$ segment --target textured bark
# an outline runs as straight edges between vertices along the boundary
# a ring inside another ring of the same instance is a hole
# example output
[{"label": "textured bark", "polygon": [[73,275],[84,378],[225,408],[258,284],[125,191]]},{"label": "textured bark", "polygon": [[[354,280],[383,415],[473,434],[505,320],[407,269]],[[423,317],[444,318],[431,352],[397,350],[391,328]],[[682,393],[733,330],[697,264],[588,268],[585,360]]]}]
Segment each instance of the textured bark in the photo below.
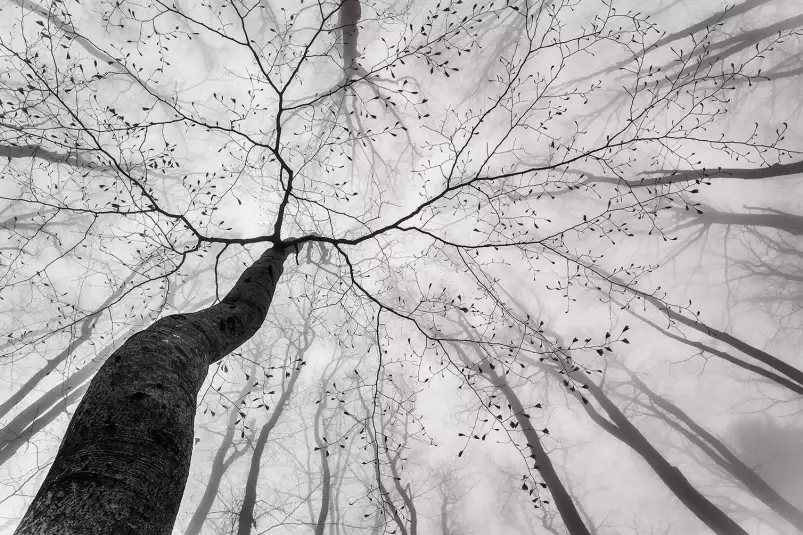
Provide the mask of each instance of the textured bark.
[{"label": "textured bark", "polygon": [[52,467],[17,530],[17,535],[167,535],[171,533],[188,475],[193,445],[196,398],[211,365],[252,337],[263,323],[287,254],[286,250],[273,248],[267,251],[243,273],[231,291],[217,304],[195,313],[166,316],[132,337],[106,361],[91,382],[69,425]]},{"label": "textured bark", "polygon": [[259,477],[261,458],[270,434],[277,424],[289,399],[292,395],[295,384],[302,368],[301,360],[295,360],[290,378],[285,389],[282,393],[268,422],[262,427],[255,446],[245,487],[245,495],[238,519],[238,535],[249,535],[251,531],[251,526],[255,524],[254,510],[256,505],[257,493],[257,485]]}]

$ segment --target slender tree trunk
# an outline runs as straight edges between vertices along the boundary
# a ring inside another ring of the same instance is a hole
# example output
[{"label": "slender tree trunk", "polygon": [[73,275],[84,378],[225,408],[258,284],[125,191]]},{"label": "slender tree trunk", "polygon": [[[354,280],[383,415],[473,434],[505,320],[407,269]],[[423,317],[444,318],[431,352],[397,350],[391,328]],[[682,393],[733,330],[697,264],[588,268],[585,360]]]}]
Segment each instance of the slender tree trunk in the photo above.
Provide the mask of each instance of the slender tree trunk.
[{"label": "slender tree trunk", "polygon": [[27,426],[22,429],[12,438],[5,442],[0,450],[0,466],[12,459],[19,449],[23,446],[35,435],[40,432],[66,411],[67,407],[80,400],[82,395],[87,391],[90,383],[86,383],[67,393],[61,393],[57,402],[50,407],[46,412],[35,414],[33,418]]},{"label": "slender tree trunk", "polygon": [[747,362],[724,351],[719,350],[704,343],[691,340],[668,331],[650,320],[639,315],[634,314],[644,322],[668,337],[691,347],[718,357],[739,367],[761,376],[768,380],[788,389],[797,394],[803,396],[803,384],[800,384],[775,371],[753,364]]},{"label": "slender tree trunk", "polygon": [[671,319],[707,335],[724,342],[791,379],[799,385],[803,386],[803,371],[768,353],[729,334],[711,327],[698,320],[692,319],[670,309],[660,300],[647,294],[636,292],[664,313]]},{"label": "slender tree trunk", "polygon": [[662,301],[654,296],[636,289],[618,276],[606,272],[596,267],[591,267],[578,259],[574,259],[580,265],[595,273],[608,283],[615,285],[632,294],[642,298],[667,315],[670,319],[678,322],[697,331],[722,341],[785,376],[799,385],[803,387],[803,371],[780,359],[725,332],[712,328],[699,320],[689,318],[680,313],[673,310]]},{"label": "slender tree trunk", "polygon": [[407,445],[409,420],[409,413],[405,413],[404,439],[392,456],[387,446],[385,449],[385,453],[388,459],[392,477],[397,492],[402,499],[405,506],[408,512],[410,526],[409,535],[418,535],[417,511],[409,482],[405,485],[402,484],[401,472],[398,465],[401,454],[403,450]]},{"label": "slender tree trunk", "polygon": [[[256,380],[254,370],[252,369],[251,378],[240,392],[230,411],[226,429],[221,443],[218,448],[211,466],[211,470],[205,491],[185,531],[185,535],[200,535],[201,531],[217,495],[222,477],[231,462],[226,457],[233,441],[237,419],[240,417],[240,400],[249,393]],[[236,453],[231,456],[236,457]]]},{"label": "slender tree trunk", "polygon": [[[44,416],[43,412],[55,405],[66,396],[72,398],[77,388],[83,393],[89,386],[81,384],[87,382],[102,365],[106,359],[129,333],[127,332],[108,345],[94,358],[78,370],[43,394],[39,398],[17,414],[11,421],[0,430],[0,464],[6,462],[19,448],[27,440],[33,435],[32,428]],[[58,404],[63,408],[68,404]]]},{"label": "slender tree trunk", "polygon": [[287,402],[291,396],[302,367],[302,362],[299,358],[292,361],[293,370],[286,387],[280,397],[268,422],[262,427],[255,446],[245,487],[245,495],[238,519],[238,535],[249,535],[251,531],[251,526],[255,524],[254,512],[257,498],[257,485],[259,477],[261,458],[270,434],[277,424]]},{"label": "slender tree trunk", "polygon": [[[368,421],[365,426],[368,437],[368,442],[373,445],[373,450],[374,458],[372,462],[374,466],[373,470],[377,485],[377,490],[379,494],[379,502],[382,507],[382,515],[385,511],[389,511],[395,523],[402,535],[410,535],[404,521],[399,514],[398,509],[394,504],[390,493],[384,484],[381,471],[380,450],[381,446],[373,426],[373,421]],[[373,414],[364,398],[360,395],[360,400],[364,410],[370,415]],[[387,444],[384,447],[387,454]],[[374,417],[372,415],[369,420]]]},{"label": "slender tree trunk", "polygon": [[448,506],[450,505],[445,495],[441,495],[440,516],[440,523],[441,535],[451,535],[451,532],[449,528],[449,515]]},{"label": "slender tree trunk", "polygon": [[81,346],[91,338],[95,325],[103,311],[119,300],[137,273],[137,268],[131,273],[107,299],[98,307],[97,311],[82,320],[80,330],[67,347],[37,370],[26,382],[15,390],[0,406],[0,417],[4,416],[7,412],[26,397],[38,384],[43,379],[65,361]]},{"label": "slender tree trunk", "polygon": [[[678,425],[679,430],[708,454],[710,458],[742,484],[755,496],[771,509],[801,532],[803,534],[803,512],[788,501],[776,491],[753,470],[738,458],[724,443],[693,420],[682,409],[656,393],[631,373],[632,382],[656,405],[672,415],[688,427],[690,432]],[[663,414],[656,413],[670,425],[674,423]]]},{"label": "slender tree trunk", "polygon": [[[527,445],[532,457],[536,461],[538,470],[551,494],[556,507],[570,535],[591,535],[571,497],[567,491],[541,443],[540,439],[518,396],[506,380],[487,365],[482,367],[482,373],[506,398],[521,430],[527,441]],[[461,347],[453,345],[463,361],[469,366],[476,365],[465,353]],[[470,336],[469,328],[464,325],[467,335]]]},{"label": "slender tree trunk", "polygon": [[526,439],[530,452],[537,464],[538,470],[548,489],[570,535],[590,535],[590,531],[583,520],[572,498],[567,491],[543,447],[530,419],[526,416],[526,412],[515,392],[506,381],[497,375],[493,382],[506,398]]},{"label": "slender tree trunk", "polygon": [[327,445],[321,436],[322,416],[325,404],[326,394],[325,389],[326,383],[323,385],[321,395],[322,400],[318,405],[316,411],[313,430],[315,442],[320,455],[322,478],[321,506],[315,526],[315,535],[323,535],[325,530],[328,512],[330,507],[331,495],[331,470],[328,461],[329,455]]},{"label": "slender tree trunk", "polygon": [[[588,390],[605,411],[611,420],[605,428],[641,456],[677,498],[717,535],[749,535],[743,528],[709,500],[692,485],[679,469],[669,463],[663,455],[654,447],[594,382],[581,373],[582,369],[568,374],[576,380],[588,386]],[[550,365],[541,366],[559,376],[559,371]],[[596,412],[590,405],[584,404],[586,410]],[[575,366],[570,366],[567,370],[573,370]],[[569,366],[568,362],[563,366]]]},{"label": "slender tree trunk", "polygon": [[252,337],[265,320],[288,250],[271,248],[245,270],[233,288],[220,303],[195,313],[166,316],[132,337],[106,361],[91,382],[87,392],[72,418],[50,471],[16,531],[18,535],[169,535],[173,527],[188,475],[193,445],[196,398],[211,365]]}]

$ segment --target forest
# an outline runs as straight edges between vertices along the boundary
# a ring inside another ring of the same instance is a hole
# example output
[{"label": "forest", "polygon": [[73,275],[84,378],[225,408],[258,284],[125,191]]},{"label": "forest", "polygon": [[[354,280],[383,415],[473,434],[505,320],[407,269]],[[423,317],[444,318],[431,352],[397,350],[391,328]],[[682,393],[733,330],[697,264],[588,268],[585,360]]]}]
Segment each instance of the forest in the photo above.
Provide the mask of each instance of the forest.
[{"label": "forest", "polygon": [[119,0],[0,0],[0,535],[790,535],[803,532],[803,19],[798,0]]}]

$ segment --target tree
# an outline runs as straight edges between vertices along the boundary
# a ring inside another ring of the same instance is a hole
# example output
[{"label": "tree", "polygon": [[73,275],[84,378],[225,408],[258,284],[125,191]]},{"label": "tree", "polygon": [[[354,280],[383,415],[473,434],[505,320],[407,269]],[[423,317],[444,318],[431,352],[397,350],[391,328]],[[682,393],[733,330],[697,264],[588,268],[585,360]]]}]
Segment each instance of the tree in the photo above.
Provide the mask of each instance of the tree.
[{"label": "tree", "polygon": [[[732,347],[760,363],[754,366],[707,342],[692,346],[798,393],[803,376],[795,363],[674,302],[684,288],[646,290],[657,266],[630,261],[638,248],[664,247],[703,228],[740,225],[796,239],[799,225],[794,206],[761,204],[761,213],[742,213],[713,204],[719,184],[794,181],[802,160],[795,121],[775,116],[744,132],[731,125],[744,117],[736,102],[796,80],[801,17],[763,21],[767,5],[782,13],[782,2],[754,1],[699,17],[666,34],[654,19],[675,12],[669,4],[654,17],[592,0],[566,1],[370,3],[356,0],[271,5],[254,0],[203,4],[8,0],[0,40],[0,154],[3,160],[0,296],[7,335],[0,361],[19,390],[2,403],[10,417],[1,454],[18,456],[24,441],[81,398],[54,458],[16,533],[170,533],[176,525],[196,443],[196,419],[215,417],[215,399],[237,420],[268,403],[247,398],[236,410],[213,396],[259,386],[274,408],[260,429],[243,483],[229,509],[241,535],[252,532],[266,476],[277,468],[265,450],[283,444],[277,430],[293,393],[304,392],[306,351],[310,353],[310,383],[329,400],[300,410],[307,439],[321,459],[307,462],[307,480],[282,493],[282,521],[316,530],[423,531],[428,503],[405,451],[432,443],[417,393],[425,388],[450,389],[450,402],[486,412],[454,455],[469,457],[468,445],[521,454],[526,488],[545,529],[591,534],[589,497],[572,495],[557,461],[569,450],[548,451],[553,435],[571,436],[570,426],[536,424],[534,395],[556,392],[540,357],[584,365],[571,374],[604,367],[607,355],[630,341],[610,335],[614,321],[599,314],[616,301],[649,303],[662,318]],[[718,532],[747,530],[671,465],[594,383],[588,383],[594,398],[629,444],[704,524]],[[282,338],[296,348],[281,379],[252,371],[281,346]],[[558,390],[567,402],[542,405],[566,414],[587,405],[570,380]],[[310,345],[313,330],[318,341],[339,349],[338,365],[329,367]],[[220,488],[212,479],[190,532],[197,532]],[[315,506],[301,518],[302,488],[315,480]],[[266,350],[250,364],[240,347],[255,336]],[[573,318],[559,335],[549,324],[556,306]],[[263,327],[270,312],[283,319],[282,334]],[[91,362],[92,343],[115,340]],[[536,286],[538,296],[518,304],[519,295]],[[176,296],[190,292],[194,298],[179,308]],[[214,468],[223,470],[227,445]],[[42,416],[33,394],[41,389]]]}]

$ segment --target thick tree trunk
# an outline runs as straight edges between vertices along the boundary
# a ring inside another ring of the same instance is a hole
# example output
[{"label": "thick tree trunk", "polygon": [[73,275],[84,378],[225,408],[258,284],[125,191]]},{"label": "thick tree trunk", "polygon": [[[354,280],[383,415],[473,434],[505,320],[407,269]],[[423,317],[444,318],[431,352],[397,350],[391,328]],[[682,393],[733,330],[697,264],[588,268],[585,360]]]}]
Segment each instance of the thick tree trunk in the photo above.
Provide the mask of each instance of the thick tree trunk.
[{"label": "thick tree trunk", "polygon": [[188,475],[193,445],[196,396],[206,377],[209,365],[222,358],[254,335],[265,320],[288,250],[271,248],[243,273],[231,291],[217,304],[195,313],[166,316],[132,337],[106,361],[91,382],[87,392],[72,418],[51,469],[17,530],[16,535],[165,535],[171,534]]}]

